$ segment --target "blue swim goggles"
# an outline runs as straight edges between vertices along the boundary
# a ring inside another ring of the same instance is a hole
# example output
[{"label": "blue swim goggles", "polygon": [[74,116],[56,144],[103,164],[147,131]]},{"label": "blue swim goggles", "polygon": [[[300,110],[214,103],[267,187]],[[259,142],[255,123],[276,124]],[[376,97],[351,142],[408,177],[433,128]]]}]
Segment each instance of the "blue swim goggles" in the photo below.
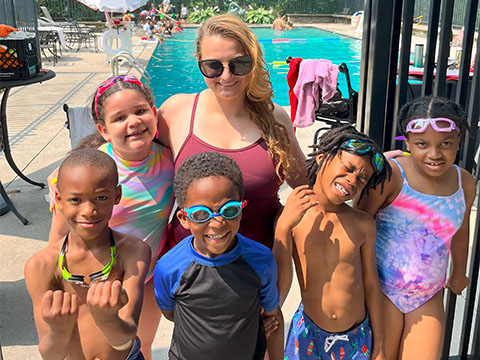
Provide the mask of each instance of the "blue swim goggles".
[{"label": "blue swim goggles", "polygon": [[344,142],[340,147],[340,148],[348,151],[355,154],[364,155],[370,152],[374,153],[372,158],[371,156],[371,162],[377,173],[381,173],[384,168],[384,157],[378,152],[374,152],[374,149],[370,146],[359,140],[352,139]]},{"label": "blue swim goggles", "polygon": [[212,210],[205,206],[201,205],[195,205],[188,208],[184,208],[181,210],[182,214],[187,216],[188,218],[197,223],[203,223],[208,221],[214,217],[221,216],[225,219],[229,220],[238,217],[247,203],[246,199],[241,201],[230,201],[225,204],[219,209],[218,213],[214,213]]}]

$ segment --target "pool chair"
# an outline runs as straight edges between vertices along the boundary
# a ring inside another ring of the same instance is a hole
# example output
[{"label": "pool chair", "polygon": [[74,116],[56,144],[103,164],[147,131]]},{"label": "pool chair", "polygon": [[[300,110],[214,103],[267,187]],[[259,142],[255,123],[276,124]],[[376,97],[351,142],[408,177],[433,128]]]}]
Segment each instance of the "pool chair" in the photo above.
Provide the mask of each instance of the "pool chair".
[{"label": "pool chair", "polygon": [[[348,66],[344,63],[339,64],[339,72],[344,74],[347,83],[348,93],[348,97],[344,97],[337,85],[337,90],[333,97],[328,102],[321,102],[318,108],[315,112],[315,121],[321,121],[326,125],[316,130],[314,137],[314,144],[317,144],[317,139],[321,131],[330,129],[332,128],[350,124],[355,126],[358,101],[358,92],[352,89]],[[287,64],[293,59],[289,56],[286,60]]]},{"label": "pool chair", "polygon": [[314,144],[316,144],[318,136],[322,130],[326,130],[348,124],[355,126],[358,101],[358,92],[352,89],[348,66],[344,63],[339,64],[339,71],[345,75],[348,89],[348,97],[344,97],[338,88],[336,94],[327,102],[321,103],[315,114],[315,121],[322,121],[326,125],[316,130],[314,137]]},{"label": "pool chair", "polygon": [[98,132],[92,116],[90,107],[70,107],[66,104],[63,104],[63,109],[65,112],[67,117],[66,126],[69,130],[70,135],[71,147],[73,150],[79,142],[87,136]]}]

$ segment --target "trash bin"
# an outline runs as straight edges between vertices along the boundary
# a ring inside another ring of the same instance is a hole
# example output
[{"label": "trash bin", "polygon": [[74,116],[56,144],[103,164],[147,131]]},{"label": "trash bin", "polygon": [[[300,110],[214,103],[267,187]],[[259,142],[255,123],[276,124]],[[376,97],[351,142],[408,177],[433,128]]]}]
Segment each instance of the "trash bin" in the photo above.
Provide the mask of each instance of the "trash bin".
[{"label": "trash bin", "polygon": [[420,68],[423,67],[423,55],[424,45],[422,44],[417,44],[415,45],[414,60],[413,65],[416,67]]}]

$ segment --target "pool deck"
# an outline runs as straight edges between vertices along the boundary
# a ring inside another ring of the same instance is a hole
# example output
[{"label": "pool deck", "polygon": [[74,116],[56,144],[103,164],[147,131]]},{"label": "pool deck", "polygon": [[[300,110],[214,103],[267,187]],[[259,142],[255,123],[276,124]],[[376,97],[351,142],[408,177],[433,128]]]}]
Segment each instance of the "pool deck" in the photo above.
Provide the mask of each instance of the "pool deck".
[{"label": "pool deck", "polygon": [[[65,153],[70,150],[69,134],[64,125],[66,117],[62,107],[65,102],[70,106],[85,106],[99,83],[110,75],[111,69],[105,60],[105,55],[84,47],[78,52],[65,52],[55,67],[51,61],[44,62],[43,67],[54,70],[57,77],[44,83],[11,89],[7,107],[8,127],[13,158],[20,169],[29,177],[35,180],[45,182],[49,173],[58,166]],[[27,259],[35,253],[46,247],[51,217],[45,197],[48,190],[33,186],[18,178],[8,165],[2,152],[0,158],[0,178],[10,197],[20,213],[29,220],[29,225],[23,225],[11,211],[0,217],[0,237],[1,241],[0,264],[0,341],[5,360],[41,359],[37,349],[38,341],[34,324],[30,298],[25,287],[23,268]],[[153,346],[154,359],[166,359],[172,330],[172,323],[162,318]],[[149,43],[138,44],[140,39],[137,32],[133,39],[134,53],[140,63],[146,66],[155,48],[155,44]],[[283,309],[287,326],[300,300],[297,281],[295,281]],[[307,153],[315,130],[321,124],[317,123],[311,127],[297,130],[297,136],[304,152]],[[290,190],[286,188],[280,193],[283,201]],[[128,71],[128,67],[121,66],[121,73]],[[339,31],[334,27],[329,27],[330,31]]]}]

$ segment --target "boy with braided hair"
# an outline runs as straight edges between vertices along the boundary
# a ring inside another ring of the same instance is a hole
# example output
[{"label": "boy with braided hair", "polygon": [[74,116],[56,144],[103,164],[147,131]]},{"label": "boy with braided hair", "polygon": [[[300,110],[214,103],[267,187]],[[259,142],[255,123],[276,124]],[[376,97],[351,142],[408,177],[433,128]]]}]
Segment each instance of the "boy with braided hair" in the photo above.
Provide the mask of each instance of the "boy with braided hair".
[{"label": "boy with braided hair", "polygon": [[309,355],[323,359],[383,359],[382,299],[375,261],[375,240],[376,232],[374,220],[367,214],[352,208],[346,202],[383,183],[390,176],[391,170],[383,155],[373,141],[350,126],[330,130],[319,138],[319,144],[312,146],[314,152],[310,154],[307,163],[310,188],[306,185],[298,187],[291,193],[277,224],[274,245],[274,252],[278,265],[278,284],[282,301],[286,297],[292,278],[291,256],[293,257],[301,290],[302,302],[292,320],[285,350],[285,359],[310,359]]}]

